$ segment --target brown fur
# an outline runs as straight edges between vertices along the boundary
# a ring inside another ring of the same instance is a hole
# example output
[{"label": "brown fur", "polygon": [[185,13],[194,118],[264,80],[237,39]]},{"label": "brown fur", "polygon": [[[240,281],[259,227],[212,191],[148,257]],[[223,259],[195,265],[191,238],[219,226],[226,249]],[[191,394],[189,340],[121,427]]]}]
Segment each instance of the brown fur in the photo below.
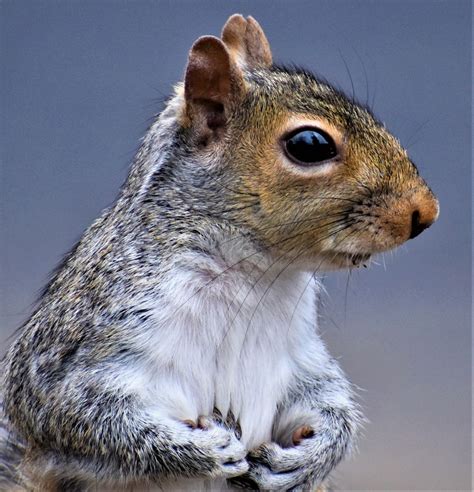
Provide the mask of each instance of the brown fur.
[{"label": "brown fur", "polygon": [[270,46],[264,33],[257,21],[251,15],[246,19],[239,14],[235,14],[228,19],[224,26],[221,35],[222,39],[235,59],[241,59],[247,68],[268,67],[272,64],[272,56]]}]

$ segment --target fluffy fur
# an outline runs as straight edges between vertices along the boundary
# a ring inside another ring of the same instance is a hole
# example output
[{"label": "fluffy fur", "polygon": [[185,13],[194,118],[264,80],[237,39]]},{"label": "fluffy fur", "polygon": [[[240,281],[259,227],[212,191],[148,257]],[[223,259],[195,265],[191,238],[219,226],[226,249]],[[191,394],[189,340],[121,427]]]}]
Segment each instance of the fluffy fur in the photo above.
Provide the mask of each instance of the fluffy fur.
[{"label": "fluffy fur", "polygon": [[[248,470],[247,453],[277,436],[282,445],[290,445],[292,432],[303,423],[322,430],[312,449],[262,448],[252,461],[252,471],[262,487],[271,486],[286,487],[314,478],[320,483],[344,454],[360,419],[347,382],[327,353],[315,329],[317,283],[310,273],[288,264],[288,256],[277,260],[229,221],[202,217],[205,200],[193,201],[193,186],[186,190],[183,181],[178,190],[167,185],[174,175],[171,145],[165,146],[176,126],[175,108],[179,108],[179,94],[148,133],[128,183],[116,205],[92,225],[47,289],[39,307],[8,355],[6,395],[7,411],[17,429],[29,439],[32,450],[21,471],[27,483],[77,483],[77,487],[133,487],[170,490],[218,490],[227,488],[226,478],[242,475]],[[240,424],[242,438],[238,441],[233,430],[213,421],[208,429],[191,429],[182,422],[213,414],[215,407],[225,416],[231,411]],[[272,477],[261,475],[266,468],[258,463],[273,462]],[[152,175],[149,180],[137,177],[145,171]],[[196,474],[210,478],[188,480]],[[324,413],[325,409],[336,412],[335,417]]]},{"label": "fluffy fur", "polygon": [[[328,354],[316,330],[317,271],[325,267],[351,266],[373,252],[394,247],[409,238],[414,205],[425,222],[437,213],[436,201],[395,139],[367,111],[312,75],[271,66],[271,54],[259,26],[238,16],[230,19],[227,30],[228,47],[216,38],[201,38],[191,51],[184,91],[181,85],[145,137],[118,200],[86,232],[47,287],[38,307],[7,355],[4,391],[10,438],[26,444],[21,459],[10,479],[30,490],[217,490],[240,486],[270,490],[312,490],[321,484],[350,448],[361,418],[349,384],[335,361]],[[342,138],[344,164],[328,164],[323,172],[293,167],[275,145],[295,119],[315,119]],[[310,430],[295,442],[295,432],[302,428]]]}]

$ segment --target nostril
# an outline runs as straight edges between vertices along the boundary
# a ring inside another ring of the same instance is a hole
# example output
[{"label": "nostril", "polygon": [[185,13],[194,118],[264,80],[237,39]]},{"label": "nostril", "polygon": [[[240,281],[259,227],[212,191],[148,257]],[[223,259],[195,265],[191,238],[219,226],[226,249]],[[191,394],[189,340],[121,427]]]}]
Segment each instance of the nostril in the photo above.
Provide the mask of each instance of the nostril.
[{"label": "nostril", "polygon": [[431,222],[424,222],[420,220],[420,214],[419,210],[415,210],[412,214],[411,225],[411,232],[409,238],[410,239],[414,238],[417,236],[427,228],[431,225]]}]

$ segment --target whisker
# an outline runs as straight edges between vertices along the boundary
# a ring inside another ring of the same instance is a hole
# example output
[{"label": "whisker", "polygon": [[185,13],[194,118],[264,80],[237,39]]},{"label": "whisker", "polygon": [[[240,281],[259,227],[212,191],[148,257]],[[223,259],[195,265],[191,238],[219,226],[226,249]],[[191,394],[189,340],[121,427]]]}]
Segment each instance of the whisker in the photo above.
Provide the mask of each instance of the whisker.
[{"label": "whisker", "polygon": [[[353,220],[361,217],[365,217],[368,215],[366,213],[358,212],[353,212],[352,209],[342,209],[341,211],[328,215],[324,214],[307,219],[296,220],[289,222],[276,224],[265,227],[260,229],[261,232],[270,230],[268,229],[279,228],[288,225],[293,225],[310,222],[313,222],[322,218],[331,218],[345,216],[351,213],[351,217],[349,219]],[[240,238],[248,236],[248,233],[244,233],[233,236],[225,240],[220,243],[222,245]],[[322,227],[333,224],[331,222],[322,224]]]},{"label": "whisker", "polygon": [[[258,250],[242,258],[236,262],[228,266],[223,270],[217,274],[209,281],[204,284],[181,304],[177,307],[173,313],[174,315],[190,300],[204,289],[210,285],[218,278],[222,275],[230,271],[231,269],[245,261],[254,256],[262,253],[263,249],[258,249]],[[300,233],[292,236],[286,237],[279,241],[269,244],[265,249],[267,249],[271,247],[278,246],[287,241],[295,238],[299,236],[308,232],[309,231],[304,231]],[[324,224],[319,227],[325,227],[332,224]],[[315,233],[319,228],[314,228]],[[340,220],[346,220],[345,218]]]},{"label": "whisker", "polygon": [[348,272],[345,289],[344,300],[344,326],[347,326],[347,309],[348,301],[349,283],[352,275],[352,271],[351,268]]},{"label": "whisker", "polygon": [[229,208],[224,210],[220,210],[219,213],[206,212],[212,217],[216,217],[220,218],[222,214],[225,214],[233,212],[237,212],[248,209],[254,207],[260,203],[256,201],[254,202],[249,204],[241,207]]},{"label": "whisker", "polygon": [[[249,204],[243,207],[227,208],[229,209],[220,210],[218,214],[210,212],[210,215],[213,216],[219,217],[221,214],[234,212],[244,210],[252,207],[259,204],[259,201],[254,201]],[[317,197],[319,198],[312,199],[311,202],[312,203],[319,201],[329,200],[340,201],[351,203],[355,205],[360,205],[360,201],[344,197]]]},{"label": "whisker", "polygon": [[[200,287],[176,308],[172,315],[177,314],[179,310],[185,306],[192,298],[208,287],[219,278],[219,277],[228,272],[238,265],[255,256],[262,253],[264,249],[257,249],[257,250],[233,263],[221,271]],[[297,234],[286,237],[281,240],[269,244],[265,249],[277,246],[280,246],[281,244],[305,234],[316,232],[321,228],[325,228],[329,226],[338,224],[348,220],[346,217],[341,217],[340,219],[327,223],[322,224],[316,228],[303,231]]]},{"label": "whisker", "polygon": [[238,190],[230,188],[229,186],[221,182],[217,181],[213,182],[219,186],[221,187],[217,189],[217,190],[211,187],[206,188],[202,188],[208,191],[221,191],[224,189],[234,194],[242,196],[249,196],[253,198],[260,198],[259,194],[257,193],[253,193],[249,191]]},{"label": "whisker", "polygon": [[[248,323],[247,326],[244,338],[245,339],[252,321],[259,307],[264,299],[271,288],[282,274],[292,264],[303,254],[312,247],[314,246],[314,244],[302,250],[298,253],[286,264],[269,284],[260,298],[256,306],[253,311]],[[350,223],[343,226],[332,232],[325,237],[321,238],[322,241],[349,227],[353,224]],[[249,290],[236,315],[231,322],[234,323],[245,301],[250,293],[254,288],[257,284],[261,277],[252,285],[251,290]],[[286,255],[282,255],[270,265],[269,269],[280,259]],[[322,260],[318,268],[322,263],[325,260]],[[227,335],[229,330],[227,330],[226,335]],[[243,348],[243,344],[241,350],[241,352]]]},{"label": "whisker", "polygon": [[[310,278],[306,284],[296,303],[291,316],[288,329],[287,334],[288,335],[294,317],[296,313],[297,308],[304,294],[314,277],[314,276],[321,266],[324,260],[322,260],[313,272]],[[341,244],[344,241],[352,234],[358,231],[351,231],[341,239],[336,245],[337,246]],[[331,257],[334,259],[337,253]],[[349,224],[352,225],[354,224]]]},{"label": "whisker", "polygon": [[[259,281],[275,263],[277,261],[285,255],[288,251],[285,251],[284,254],[271,263],[260,275],[247,293],[244,299],[240,305],[237,313],[227,329],[225,334],[218,347],[219,348],[225,339],[231,327],[247,298],[251,291],[256,285]],[[302,214],[302,210],[298,213]],[[231,306],[229,306],[228,311],[229,311]],[[283,239],[286,241],[287,238]],[[255,268],[256,264],[254,267]],[[253,273],[253,268],[252,271]],[[240,293],[240,288],[239,291]]]},{"label": "whisker", "polygon": [[370,108],[369,103],[370,98],[369,97],[369,86],[368,75],[366,67],[361,56],[360,55],[359,51],[356,49],[354,45],[351,45],[352,49],[355,53],[363,69],[365,81],[366,89],[366,100],[365,102],[366,106]]},{"label": "whisker", "polygon": [[368,198],[372,196],[373,194],[373,190],[367,185],[361,181],[355,176],[353,176],[352,179],[354,179],[359,185],[360,186],[367,191],[368,194],[366,198]]},{"label": "whisker", "polygon": [[349,68],[344,56],[343,55],[341,50],[339,48],[339,54],[342,60],[349,78],[351,86],[352,92],[351,100],[354,105],[355,103],[355,88],[352,76],[350,72]]}]

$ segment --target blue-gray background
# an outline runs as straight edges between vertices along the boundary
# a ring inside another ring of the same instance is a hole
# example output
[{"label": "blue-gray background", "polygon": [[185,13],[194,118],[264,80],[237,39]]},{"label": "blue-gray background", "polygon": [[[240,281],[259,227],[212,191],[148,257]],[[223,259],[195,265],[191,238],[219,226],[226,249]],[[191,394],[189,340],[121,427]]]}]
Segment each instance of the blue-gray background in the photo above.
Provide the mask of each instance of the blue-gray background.
[{"label": "blue-gray background", "polygon": [[471,3],[467,1],[194,1],[1,1],[1,125],[2,191],[0,348],[3,352],[8,344],[7,336],[29,315],[31,305],[53,266],[103,208],[114,200],[139,139],[174,82],[181,79],[189,47],[200,34],[218,34],[227,16],[235,12],[254,15],[266,30],[276,61],[301,63],[351,92],[347,63],[358,98],[374,101],[374,111],[403,142],[441,202],[441,217],[436,225],[370,270],[353,273],[347,286],[347,273],[330,275],[326,281],[328,293],[323,298],[322,330],[333,354],[337,356],[351,379],[358,385],[369,422],[355,458],[341,466],[336,476],[340,489],[469,490],[471,453],[470,214]]}]

